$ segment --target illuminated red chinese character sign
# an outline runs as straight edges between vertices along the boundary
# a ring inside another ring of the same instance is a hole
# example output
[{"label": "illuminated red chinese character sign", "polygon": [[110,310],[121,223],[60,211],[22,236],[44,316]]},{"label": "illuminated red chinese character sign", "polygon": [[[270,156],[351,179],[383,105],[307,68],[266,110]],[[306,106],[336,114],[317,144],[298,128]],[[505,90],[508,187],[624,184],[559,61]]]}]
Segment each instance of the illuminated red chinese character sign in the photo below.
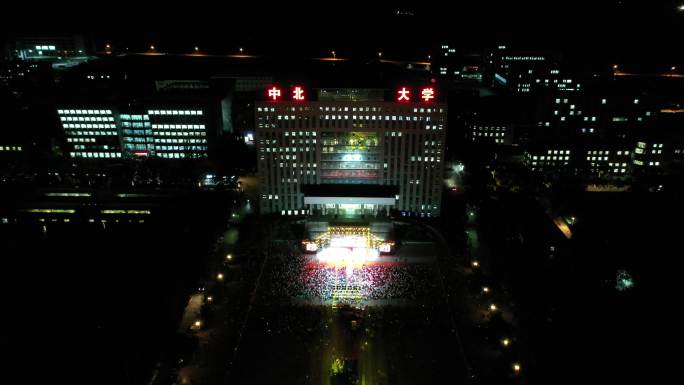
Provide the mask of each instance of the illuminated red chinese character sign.
[{"label": "illuminated red chinese character sign", "polygon": [[[429,103],[437,100],[437,90],[435,86],[431,85],[427,85],[420,88],[415,88],[404,86],[396,89],[394,99],[397,102],[403,103],[418,102]],[[289,100],[296,102],[302,102],[307,100],[307,93],[304,87],[300,85],[291,86],[288,90],[277,85],[271,85],[266,91],[267,100],[274,101],[278,101],[285,100],[289,96]]]},{"label": "illuminated red chinese character sign", "polygon": [[303,87],[299,86],[295,86],[292,90],[292,99],[296,101],[304,101],[305,99],[305,95]]},{"label": "illuminated red chinese character sign", "polygon": [[267,95],[269,100],[276,101],[281,99],[282,93],[280,88],[276,86],[273,86],[267,90]]},{"label": "illuminated red chinese character sign", "polygon": [[410,91],[407,87],[403,87],[397,91],[397,98],[396,100],[400,102],[406,102],[410,101]]},{"label": "illuminated red chinese character sign", "polygon": [[421,99],[423,99],[423,101],[428,102],[434,99],[435,97],[435,91],[433,87],[423,87],[421,91]]}]

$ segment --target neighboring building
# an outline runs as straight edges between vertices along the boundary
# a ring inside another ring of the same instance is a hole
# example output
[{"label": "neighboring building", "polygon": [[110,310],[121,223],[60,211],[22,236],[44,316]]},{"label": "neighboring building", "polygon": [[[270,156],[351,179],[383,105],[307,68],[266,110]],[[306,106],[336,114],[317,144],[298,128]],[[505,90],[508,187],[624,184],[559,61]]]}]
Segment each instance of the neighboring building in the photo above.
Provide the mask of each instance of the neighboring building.
[{"label": "neighboring building", "polygon": [[547,91],[563,93],[581,91],[581,85],[570,76],[561,70],[559,61],[554,56],[544,52],[509,51],[505,46],[500,46],[489,55],[489,63],[493,73],[493,84],[518,93],[527,93],[539,91]]},{"label": "neighboring building", "polygon": [[186,104],[151,102],[148,106],[122,107],[111,104],[106,108],[101,106],[95,109],[81,105],[60,106],[57,111],[69,146],[68,154],[74,158],[111,158],[154,157],[172,159],[195,158],[206,158],[208,154],[208,126],[206,108],[198,105]]},{"label": "neighboring building", "polygon": [[[208,122],[205,109],[195,105],[175,106],[158,104],[155,108],[147,111],[150,120],[154,142],[154,149],[152,153],[158,157],[175,159],[184,158],[206,158],[208,154],[207,130]],[[168,109],[160,109],[165,107]]]},{"label": "neighboring building", "polygon": [[440,45],[439,53],[435,59],[433,69],[435,74],[444,79],[449,80],[470,80],[478,82],[482,81],[484,68],[483,64],[482,55],[478,53],[469,53],[457,52],[456,48],[447,44]]},{"label": "neighboring building", "polygon": [[65,134],[67,144],[69,148],[68,153],[73,158],[105,158],[109,159],[122,157],[120,134],[113,109],[101,106],[97,108],[71,105],[58,108],[57,112]]},{"label": "neighboring building", "polygon": [[20,60],[27,61],[42,61],[51,63],[54,69],[63,69],[70,68],[92,58],[90,54],[91,49],[82,36],[78,35],[49,35],[47,36],[23,36],[16,38],[10,46],[10,57]]},{"label": "neighboring building", "polygon": [[567,146],[551,145],[539,146],[526,150],[524,154],[524,162],[531,171],[538,172],[545,172],[563,170],[567,170],[570,168],[571,160],[571,150]]},{"label": "neighboring building", "polygon": [[650,172],[650,170],[661,169],[664,164],[666,158],[666,154],[663,141],[638,141],[633,151],[634,153],[633,161],[635,168],[641,172]]},{"label": "neighboring building", "polygon": [[512,145],[514,141],[514,134],[512,124],[492,124],[472,123],[468,125],[468,134],[472,142],[489,143],[500,145]]},{"label": "neighboring building", "polygon": [[[258,169],[261,186],[261,212],[288,215],[312,214],[317,215],[359,215],[382,216],[395,209],[405,215],[427,217],[439,216],[441,207],[442,175],[447,105],[433,100],[436,96],[434,87],[414,88],[403,87],[398,93],[400,101],[389,101],[388,92],[375,89],[320,89],[317,101],[265,101],[256,103]],[[285,91],[273,86],[269,95],[285,95]],[[422,95],[430,95],[429,102],[415,102]]]},{"label": "neighboring building", "polygon": [[632,161],[631,154],[631,150],[626,147],[622,148],[613,146],[605,146],[601,147],[597,146],[586,151],[586,161],[590,174],[596,177],[603,178],[622,178],[631,176],[631,165]]}]

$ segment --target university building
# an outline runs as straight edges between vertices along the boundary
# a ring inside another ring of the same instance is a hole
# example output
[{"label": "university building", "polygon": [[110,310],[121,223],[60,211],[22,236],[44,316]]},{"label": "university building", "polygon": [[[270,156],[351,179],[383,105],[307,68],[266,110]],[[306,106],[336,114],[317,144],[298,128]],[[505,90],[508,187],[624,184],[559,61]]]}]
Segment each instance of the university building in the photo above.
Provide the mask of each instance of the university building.
[{"label": "university building", "polygon": [[439,101],[437,88],[429,86],[400,87],[396,90],[370,89],[321,89],[310,91],[298,86],[286,87],[272,86],[265,91],[265,100],[256,103],[255,112],[258,170],[261,188],[260,205],[262,213],[278,213],[284,215],[317,215],[341,217],[385,217],[391,212],[406,216],[434,217],[440,214],[447,105]]}]

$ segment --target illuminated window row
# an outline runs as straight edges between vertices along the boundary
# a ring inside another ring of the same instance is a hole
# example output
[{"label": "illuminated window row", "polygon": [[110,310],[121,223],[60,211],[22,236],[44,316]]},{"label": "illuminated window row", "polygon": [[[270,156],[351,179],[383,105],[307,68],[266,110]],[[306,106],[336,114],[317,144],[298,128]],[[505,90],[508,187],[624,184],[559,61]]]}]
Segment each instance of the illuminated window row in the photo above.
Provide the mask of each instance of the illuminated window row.
[{"label": "illuminated window row", "polygon": [[194,125],[181,124],[177,125],[173,124],[152,124],[152,128],[159,129],[204,129],[205,125],[204,124]]},{"label": "illuminated window row", "polygon": [[116,136],[118,132],[114,131],[70,131],[66,134],[70,135],[74,135],[93,136]]},{"label": "illuminated window row", "polygon": [[98,121],[96,122],[105,121],[114,121],[114,118],[110,116],[100,117],[102,116],[95,116],[91,117],[89,116],[83,117],[61,116],[60,119],[62,121],[94,121],[92,122]]},{"label": "illuminated window row", "polygon": [[201,110],[148,110],[148,114],[151,115],[203,115],[203,111]]},{"label": "illuminated window row", "polygon": [[120,209],[106,209],[101,211],[102,214],[130,214],[143,215],[147,215],[151,214],[150,210],[140,210],[126,209],[128,210]]},{"label": "illuminated window row", "polygon": [[202,153],[161,153],[157,155],[162,158],[176,159],[185,158],[206,158],[208,154]]},{"label": "illuminated window row", "polygon": [[152,134],[155,136],[196,136],[194,137],[201,136],[206,136],[206,132],[202,131],[173,131],[165,132],[161,131],[156,131]]},{"label": "illuminated window row", "polygon": [[0,146],[0,151],[22,151],[22,147],[20,146]]},{"label": "illuminated window row", "polygon": [[113,124],[67,124],[69,123],[63,124],[64,129],[65,128],[93,128],[108,129],[106,128],[113,129],[117,127]]},{"label": "illuminated window row", "polygon": [[538,156],[534,155],[536,156],[532,156],[532,159],[537,160],[569,160],[569,156],[564,156],[566,157],[560,156]]},{"label": "illuminated window row", "polygon": [[27,209],[26,212],[35,213],[48,213],[53,214],[51,213],[66,214],[72,214],[76,212],[74,209]]},{"label": "illuminated window row", "polygon": [[164,139],[166,138],[159,139],[155,138],[153,143],[198,143],[203,144],[201,143],[206,143],[206,139]]},{"label": "illuminated window row", "polygon": [[86,158],[121,158],[121,153],[99,152],[72,152],[70,153],[71,157]]},{"label": "illuminated window row", "polygon": [[159,150],[174,150],[178,151],[189,150],[202,151],[202,150],[206,151],[208,147],[204,146],[157,146],[156,149]]},{"label": "illuminated window row", "polygon": [[64,110],[60,109],[59,111],[58,109],[58,114],[63,115],[97,115],[112,114],[112,110],[107,109],[107,110],[74,110],[72,109],[68,110]]}]

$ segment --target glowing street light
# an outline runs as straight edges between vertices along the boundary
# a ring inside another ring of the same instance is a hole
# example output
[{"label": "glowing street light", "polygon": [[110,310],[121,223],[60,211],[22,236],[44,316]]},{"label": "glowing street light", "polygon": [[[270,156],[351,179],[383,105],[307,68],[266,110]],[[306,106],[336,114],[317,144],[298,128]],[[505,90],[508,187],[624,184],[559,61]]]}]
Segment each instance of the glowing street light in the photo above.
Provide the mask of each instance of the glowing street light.
[{"label": "glowing street light", "polygon": [[679,4],[681,5],[677,6],[677,10],[680,12],[684,12],[684,4]]},{"label": "glowing street light", "polygon": [[224,276],[222,273],[218,273],[217,275],[217,279],[219,280],[223,280]]},{"label": "glowing street light", "polygon": [[226,260],[232,260],[232,254],[227,254],[226,256]]},{"label": "glowing street light", "polygon": [[331,51],[331,55],[332,54],[334,59],[336,59],[336,53],[333,49],[333,51]]},{"label": "glowing street light", "polygon": [[483,292],[485,293],[489,293],[490,291],[490,289],[486,286],[485,285],[482,289]]},{"label": "glowing street light", "polygon": [[617,70],[618,69],[618,65],[616,64],[615,64],[612,66],[613,70]]},{"label": "glowing street light", "polygon": [[521,370],[521,365],[518,363],[514,363],[512,366],[513,369],[516,374],[519,374]]},{"label": "glowing street light", "polygon": [[195,52],[198,52],[199,51],[199,47],[197,46],[195,46],[194,49]]},{"label": "glowing street light", "polygon": [[150,45],[150,50],[155,50],[155,46],[154,45]]},{"label": "glowing street light", "polygon": [[199,320],[197,320],[194,322],[194,326],[197,328],[200,328],[202,324],[203,323]]},{"label": "glowing street light", "polygon": [[491,312],[495,312],[497,310],[497,306],[494,304],[490,304],[489,309]]},{"label": "glowing street light", "polygon": [[382,56],[382,52],[378,52],[378,57],[381,58]]},{"label": "glowing street light", "polygon": [[241,47],[240,46],[239,51],[241,54],[244,52],[244,49]]},{"label": "glowing street light", "polygon": [[511,342],[509,338],[503,338],[501,342],[504,347],[508,347],[509,346]]},{"label": "glowing street light", "polygon": [[474,267],[479,267],[480,263],[479,265],[479,261],[475,260],[473,261],[472,261],[471,265]]},{"label": "glowing street light", "polygon": [[213,297],[211,296],[209,296],[206,298],[207,302],[211,302],[213,301]]},{"label": "glowing street light", "polygon": [[106,44],[105,48],[107,49],[111,49],[111,45],[110,44]]}]

